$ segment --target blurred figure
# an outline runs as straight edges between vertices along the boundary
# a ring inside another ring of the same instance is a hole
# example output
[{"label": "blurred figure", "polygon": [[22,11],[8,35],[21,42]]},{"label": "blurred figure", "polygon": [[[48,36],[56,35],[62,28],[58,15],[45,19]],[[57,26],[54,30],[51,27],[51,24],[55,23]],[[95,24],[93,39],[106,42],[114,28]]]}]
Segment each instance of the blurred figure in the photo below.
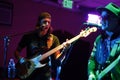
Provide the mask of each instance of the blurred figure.
[{"label": "blurred figure", "polygon": [[120,68],[119,57],[118,57],[120,54],[120,7],[113,3],[110,3],[108,4],[104,7],[98,7],[97,10],[101,15],[101,22],[102,26],[101,28],[104,32],[97,37],[94,43],[94,45],[91,55],[89,59],[88,66],[88,78],[89,76],[88,80],[120,80]]}]

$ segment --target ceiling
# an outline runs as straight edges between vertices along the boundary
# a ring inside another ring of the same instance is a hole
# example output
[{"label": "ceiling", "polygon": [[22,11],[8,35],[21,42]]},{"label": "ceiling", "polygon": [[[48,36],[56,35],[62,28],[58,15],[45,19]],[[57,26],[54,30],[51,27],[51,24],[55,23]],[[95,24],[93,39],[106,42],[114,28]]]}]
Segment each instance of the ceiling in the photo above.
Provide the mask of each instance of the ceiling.
[{"label": "ceiling", "polygon": [[[111,2],[112,2],[118,5],[118,6],[120,6],[120,0],[70,0],[70,1],[73,1],[73,9],[80,9],[80,8],[82,6],[82,7],[95,8],[99,6],[103,6]],[[34,2],[42,2],[50,5],[60,6],[61,8],[63,0],[33,0]],[[69,0],[68,1],[69,1]]]},{"label": "ceiling", "polygon": [[73,0],[75,3],[81,6],[89,7],[94,8],[98,7],[99,6],[103,6],[111,2],[112,2],[120,6],[120,0]]}]

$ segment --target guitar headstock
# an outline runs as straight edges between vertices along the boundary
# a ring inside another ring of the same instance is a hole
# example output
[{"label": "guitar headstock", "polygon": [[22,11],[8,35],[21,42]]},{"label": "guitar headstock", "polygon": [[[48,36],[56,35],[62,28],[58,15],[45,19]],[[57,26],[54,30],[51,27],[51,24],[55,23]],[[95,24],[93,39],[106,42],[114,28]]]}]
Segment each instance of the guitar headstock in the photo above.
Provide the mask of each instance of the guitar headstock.
[{"label": "guitar headstock", "polygon": [[85,30],[81,30],[80,35],[82,37],[87,37],[90,33],[98,31],[97,30],[97,28],[95,27],[88,28],[90,27],[86,28]]}]

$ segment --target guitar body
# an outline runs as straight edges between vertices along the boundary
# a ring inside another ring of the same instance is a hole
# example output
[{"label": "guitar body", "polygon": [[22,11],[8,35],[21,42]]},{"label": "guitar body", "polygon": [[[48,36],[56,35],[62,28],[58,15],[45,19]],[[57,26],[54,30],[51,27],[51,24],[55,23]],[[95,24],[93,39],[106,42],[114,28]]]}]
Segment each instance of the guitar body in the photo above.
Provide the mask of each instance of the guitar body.
[{"label": "guitar body", "polygon": [[24,79],[30,76],[35,69],[38,68],[44,67],[46,64],[42,64],[40,63],[40,59],[41,55],[39,55],[31,59],[26,59],[25,62],[21,63],[19,61],[16,65],[17,72],[17,76],[21,78],[22,79]]},{"label": "guitar body", "polygon": [[35,70],[35,66],[34,62],[30,61],[27,61],[21,64],[18,62],[16,65],[17,73],[18,77],[22,78],[20,79],[25,79],[26,78]]}]

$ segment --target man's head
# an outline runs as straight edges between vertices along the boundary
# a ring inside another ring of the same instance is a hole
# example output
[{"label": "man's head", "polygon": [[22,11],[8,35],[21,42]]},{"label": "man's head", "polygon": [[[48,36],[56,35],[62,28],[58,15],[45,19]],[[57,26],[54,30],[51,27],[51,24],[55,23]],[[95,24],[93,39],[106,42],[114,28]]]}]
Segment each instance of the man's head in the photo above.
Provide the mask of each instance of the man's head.
[{"label": "man's head", "polygon": [[120,7],[113,3],[110,3],[104,7],[99,7],[98,6],[97,11],[101,13],[101,12],[105,10],[105,11],[109,11],[107,12],[115,15],[118,17],[120,17]]},{"label": "man's head", "polygon": [[105,30],[109,31],[114,32],[114,30],[118,27],[120,27],[120,23],[119,25],[120,19],[120,6],[119,8],[116,4],[112,3],[110,3],[104,7],[98,7],[97,10],[101,15],[101,19],[102,17],[101,21],[102,25],[102,29]]},{"label": "man's head", "polygon": [[36,29],[39,29],[43,31],[48,31],[51,27],[51,17],[50,13],[46,12],[43,12],[39,15],[38,20],[36,25]]},{"label": "man's head", "polygon": [[51,17],[50,13],[46,12],[43,12],[39,15],[38,20],[36,26],[42,26],[43,24],[47,24],[47,20],[45,22],[44,19],[47,19],[50,21],[51,24]]},{"label": "man's head", "polygon": [[51,19],[51,17],[50,13],[46,12],[43,12],[39,15],[38,20],[40,21],[45,18],[47,18]]}]

